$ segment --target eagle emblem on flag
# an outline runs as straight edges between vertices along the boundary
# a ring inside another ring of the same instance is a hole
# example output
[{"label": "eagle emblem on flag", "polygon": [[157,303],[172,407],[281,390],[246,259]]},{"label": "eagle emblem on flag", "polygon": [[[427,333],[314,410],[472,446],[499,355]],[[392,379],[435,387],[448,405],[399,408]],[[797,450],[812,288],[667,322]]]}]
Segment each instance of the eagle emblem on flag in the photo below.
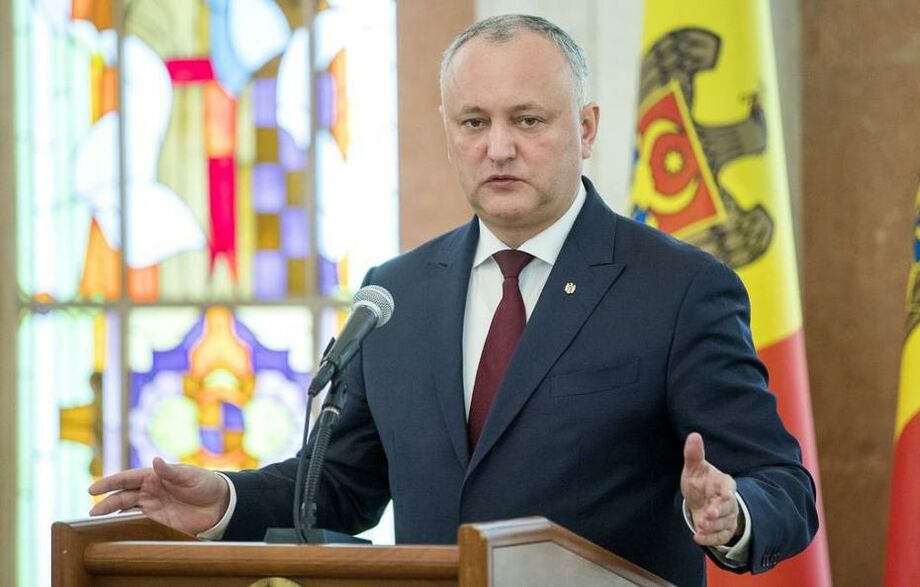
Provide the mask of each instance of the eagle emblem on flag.
[{"label": "eagle emblem on flag", "polygon": [[715,68],[719,55],[721,40],[714,32],[698,28],[683,28],[670,32],[659,39],[644,56],[641,69],[636,155],[637,163],[634,180],[632,216],[709,252],[736,270],[754,261],[766,251],[773,237],[774,222],[764,207],[758,203],[746,210],[719,179],[722,169],[739,158],[763,154],[767,143],[765,117],[756,95],[751,97],[748,115],[745,119],[715,125],[699,123],[694,117],[695,77],[698,73]]},{"label": "eagle emblem on flag", "polygon": [[908,317],[908,325],[907,332],[910,333],[920,322],[920,188],[918,191],[915,212],[915,219],[913,239],[913,262],[909,274],[907,303]]}]

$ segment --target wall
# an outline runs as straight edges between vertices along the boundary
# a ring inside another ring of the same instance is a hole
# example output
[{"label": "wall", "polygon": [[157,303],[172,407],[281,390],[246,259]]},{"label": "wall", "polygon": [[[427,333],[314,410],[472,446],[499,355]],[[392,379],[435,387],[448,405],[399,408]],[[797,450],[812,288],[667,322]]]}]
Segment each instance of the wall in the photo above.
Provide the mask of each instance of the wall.
[{"label": "wall", "polygon": [[905,289],[910,260],[914,202],[920,168],[917,146],[920,124],[915,108],[920,90],[920,3],[910,0],[866,3],[858,0],[802,0],[803,145],[803,184],[805,325],[832,566],[837,587],[881,584],[886,538],[893,431],[901,349],[905,325]]},{"label": "wall", "polygon": [[397,15],[398,93],[400,184],[400,250],[408,250],[468,220],[472,214],[460,189],[454,173],[447,160],[447,150],[443,128],[438,109],[440,102],[438,79],[441,53],[454,37],[475,21],[473,0],[397,0]]},{"label": "wall", "polygon": [[0,85],[0,435],[0,462],[7,464],[0,479],[0,544],[6,545],[0,549],[0,585],[15,585],[15,564],[16,550],[10,546],[15,545],[16,495],[16,429],[15,354],[16,330],[16,301],[13,229],[15,217],[14,193],[15,185],[13,158],[14,147],[12,102],[13,84],[8,81],[12,79],[12,19],[10,9],[0,11],[0,79],[7,81]]}]

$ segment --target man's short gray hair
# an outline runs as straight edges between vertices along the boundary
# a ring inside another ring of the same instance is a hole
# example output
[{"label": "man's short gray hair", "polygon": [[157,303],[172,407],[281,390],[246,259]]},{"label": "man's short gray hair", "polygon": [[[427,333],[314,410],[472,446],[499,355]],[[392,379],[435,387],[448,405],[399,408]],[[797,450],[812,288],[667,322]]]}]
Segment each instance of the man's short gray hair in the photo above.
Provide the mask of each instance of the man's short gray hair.
[{"label": "man's short gray hair", "polygon": [[557,46],[569,65],[573,75],[574,87],[580,106],[587,102],[587,83],[588,73],[586,61],[582,50],[570,35],[553,23],[543,18],[529,15],[511,14],[492,17],[477,22],[458,35],[442,55],[440,74],[440,82],[443,90],[447,69],[458,50],[471,39],[481,36],[489,42],[501,44],[512,40],[516,32],[523,30],[533,31],[547,38]]}]

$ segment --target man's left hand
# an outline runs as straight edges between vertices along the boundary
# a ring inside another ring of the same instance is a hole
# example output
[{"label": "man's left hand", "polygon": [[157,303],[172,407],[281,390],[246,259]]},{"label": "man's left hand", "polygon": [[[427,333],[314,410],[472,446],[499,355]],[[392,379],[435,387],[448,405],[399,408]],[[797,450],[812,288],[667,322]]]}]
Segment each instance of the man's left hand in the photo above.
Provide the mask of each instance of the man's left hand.
[{"label": "man's left hand", "polygon": [[691,515],[695,531],[694,539],[697,544],[712,547],[725,545],[743,531],[739,524],[739,506],[735,491],[736,485],[732,477],[722,472],[705,460],[705,453],[703,440],[700,434],[694,432],[687,437],[684,448],[684,465],[681,477],[681,491]]}]

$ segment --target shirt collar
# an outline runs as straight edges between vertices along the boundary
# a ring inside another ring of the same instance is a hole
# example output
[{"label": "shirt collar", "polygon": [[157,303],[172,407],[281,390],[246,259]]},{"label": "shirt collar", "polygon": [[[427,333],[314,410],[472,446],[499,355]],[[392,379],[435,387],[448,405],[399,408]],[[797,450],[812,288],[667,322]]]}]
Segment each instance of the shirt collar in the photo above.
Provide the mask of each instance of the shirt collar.
[{"label": "shirt collar", "polygon": [[[525,242],[517,249],[528,253],[548,264],[553,265],[586,199],[586,190],[583,184],[579,181],[579,189],[572,203],[566,212],[551,225]],[[509,248],[479,219],[479,238],[473,261],[473,268],[477,267],[487,260],[495,253]]]}]

